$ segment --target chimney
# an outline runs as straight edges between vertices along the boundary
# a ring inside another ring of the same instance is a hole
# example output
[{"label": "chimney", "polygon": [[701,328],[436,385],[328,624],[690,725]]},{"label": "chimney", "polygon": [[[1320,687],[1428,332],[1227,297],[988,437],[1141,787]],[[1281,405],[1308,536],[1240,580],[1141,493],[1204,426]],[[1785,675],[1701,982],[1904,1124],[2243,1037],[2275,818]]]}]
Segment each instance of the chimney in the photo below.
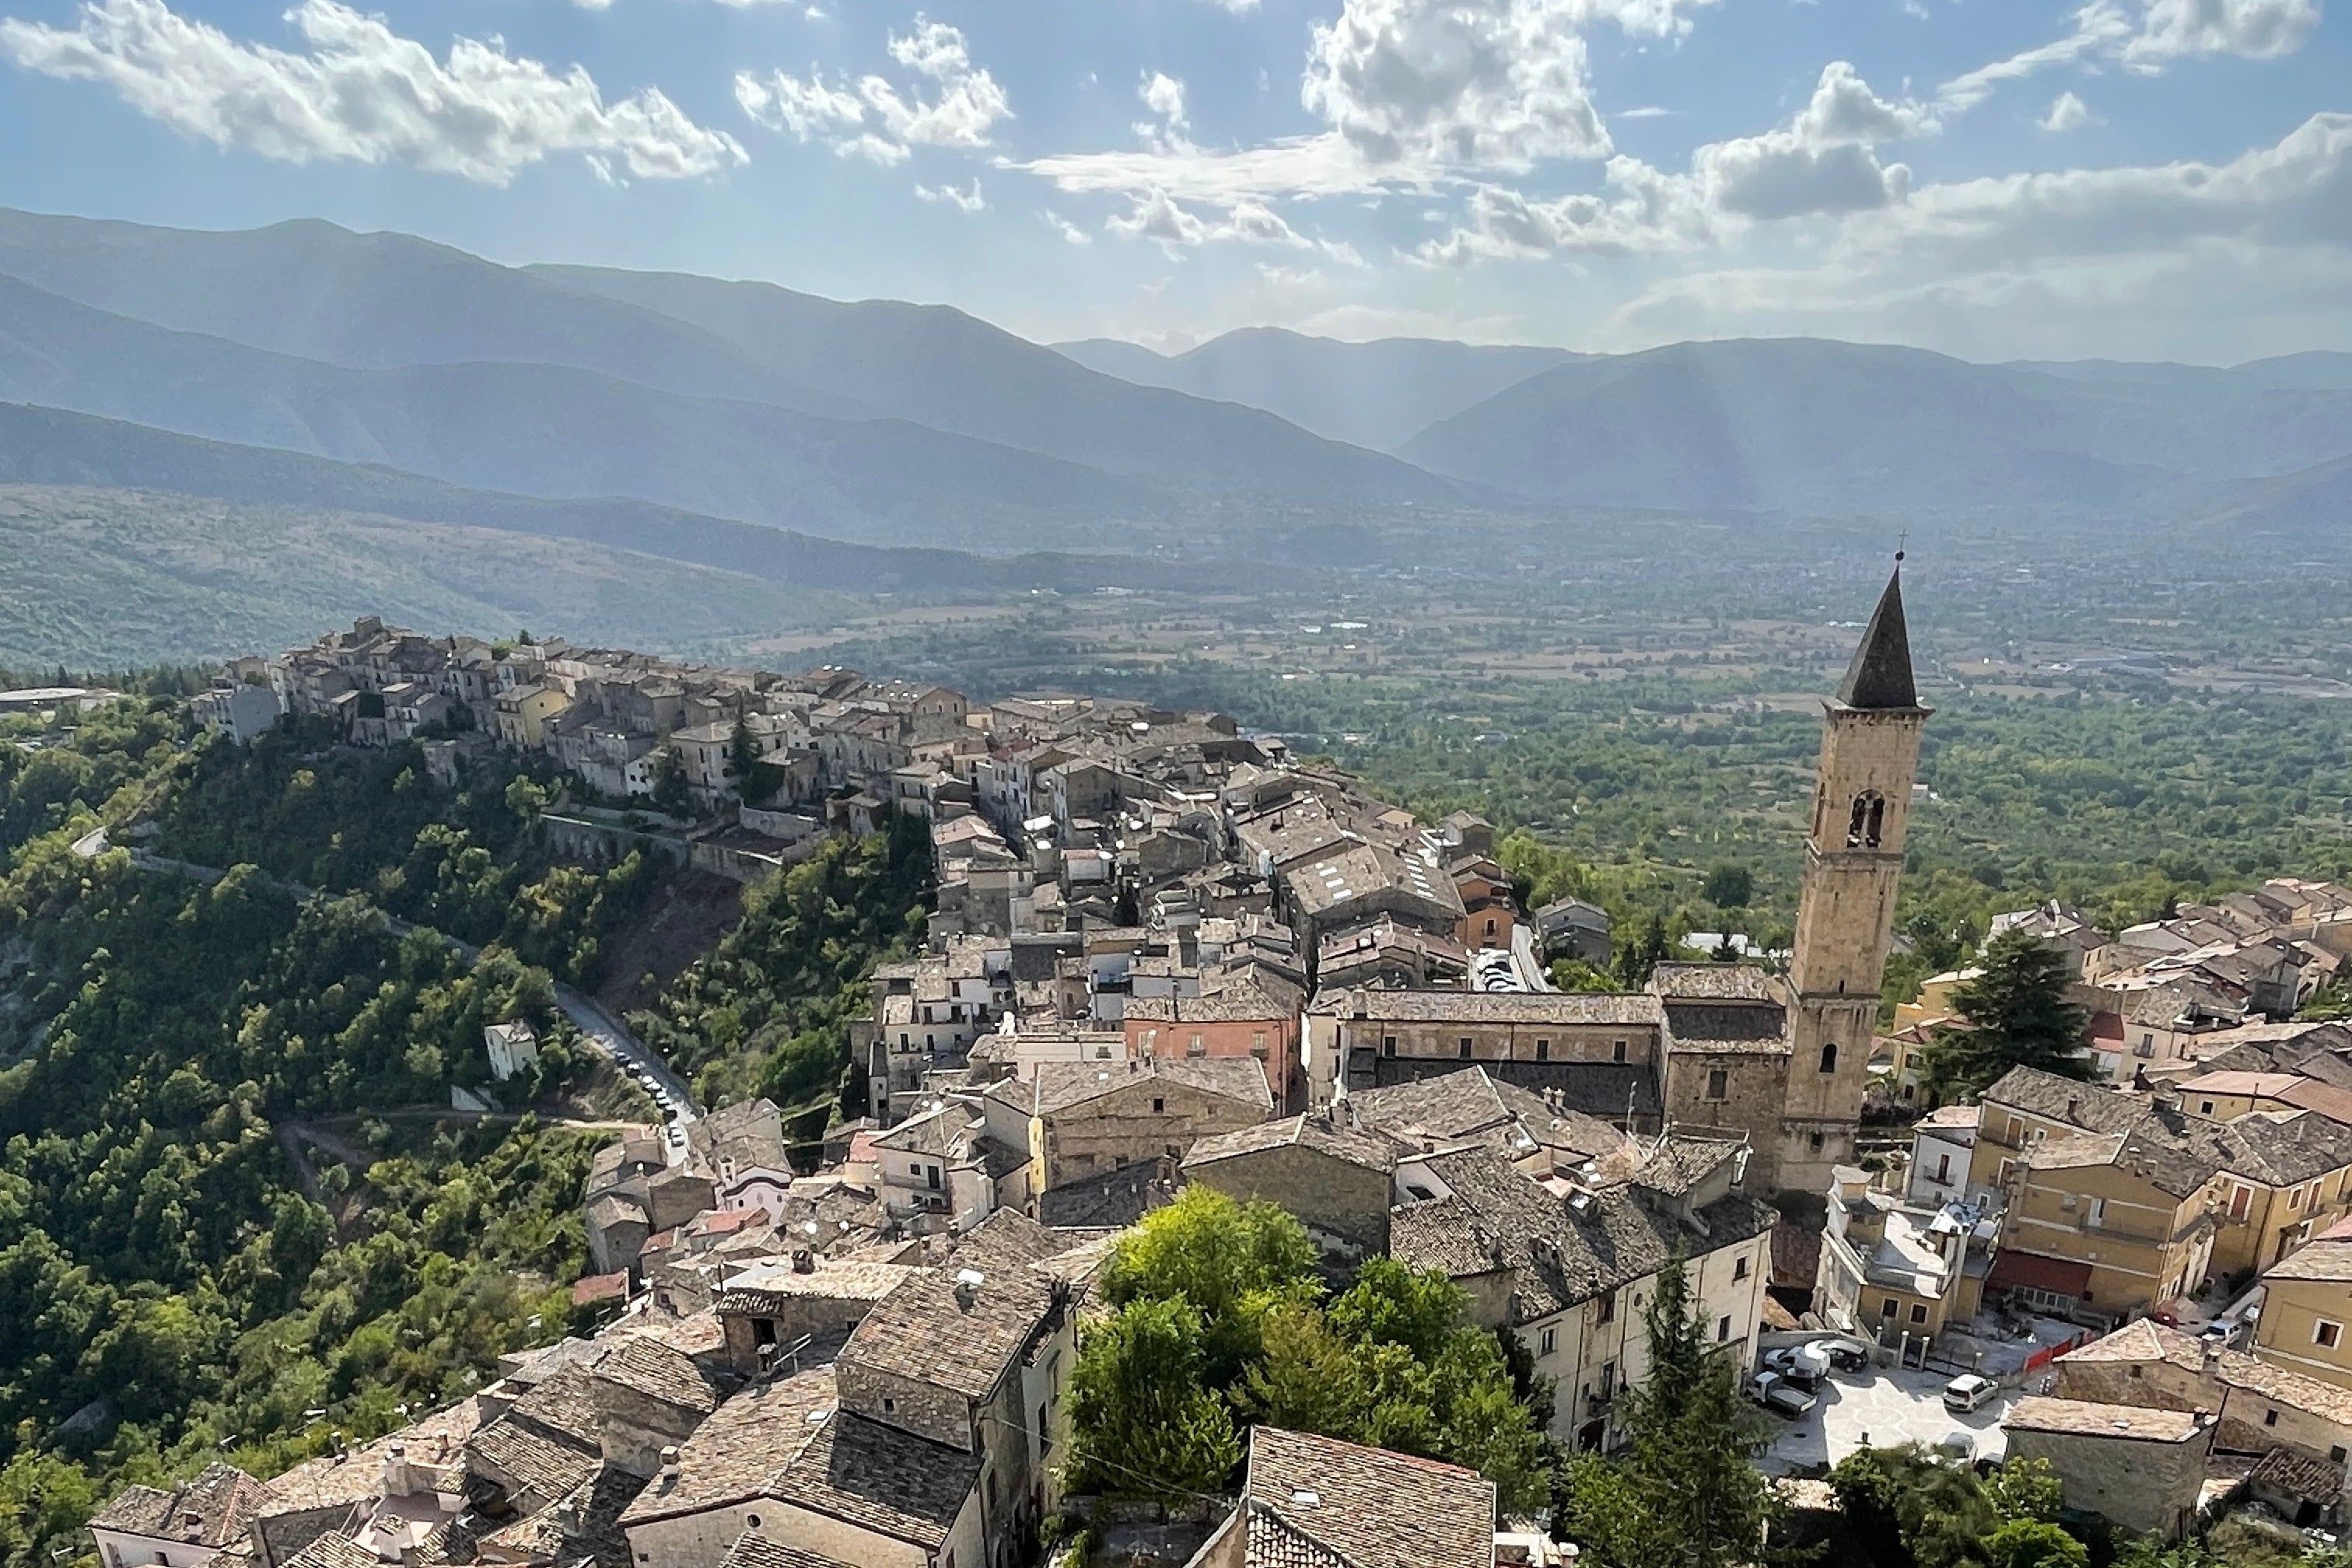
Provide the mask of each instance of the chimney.
[{"label": "chimney", "polygon": [[412,1489],[404,1442],[394,1438],[387,1445],[383,1467],[382,1491],[385,1497],[406,1497]]},{"label": "chimney", "polygon": [[803,1247],[795,1249],[792,1255],[792,1268],[795,1274],[811,1274],[814,1272],[814,1254],[810,1249]]},{"label": "chimney", "polygon": [[659,1449],[659,1483],[666,1487],[675,1486],[680,1479],[680,1450],[676,1445],[666,1445]]},{"label": "chimney", "polygon": [[2070,1123],[2079,1122],[2081,1102],[2079,1097],[2070,1096],[2067,1101],[2066,1119]]}]

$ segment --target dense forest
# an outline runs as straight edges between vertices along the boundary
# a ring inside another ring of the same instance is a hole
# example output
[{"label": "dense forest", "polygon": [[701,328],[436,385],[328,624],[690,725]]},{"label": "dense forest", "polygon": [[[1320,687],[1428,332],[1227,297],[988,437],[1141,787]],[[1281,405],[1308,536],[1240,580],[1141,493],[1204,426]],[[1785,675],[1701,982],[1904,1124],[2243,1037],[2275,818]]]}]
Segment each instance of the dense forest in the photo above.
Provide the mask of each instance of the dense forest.
[{"label": "dense forest", "polygon": [[[496,1087],[507,1105],[572,1107],[594,1064],[553,1004],[558,980],[595,984],[615,941],[669,871],[634,857],[598,870],[552,862],[531,828],[558,781],[511,763],[483,763],[454,790],[431,784],[415,746],[359,753],[291,728],[242,749],[191,734],[180,703],[131,700],[81,716],[69,733],[0,719],[0,1320],[15,1330],[0,1351],[0,1555],[17,1564],[86,1552],[81,1519],[126,1480],[165,1481],[224,1455],[264,1476],[347,1436],[362,1439],[494,1376],[498,1355],[565,1332],[585,1247],[577,1207],[590,1154],[610,1134],[525,1116],[501,1124],[446,1119],[450,1084],[484,1082],[483,1025],[522,1016],[543,1039],[532,1076]],[[773,1093],[814,1136],[863,1076],[845,1072],[845,1022],[877,957],[919,937],[929,855],[919,824],[861,845],[841,844],[751,895],[741,926],[705,962],[653,994],[664,1040],[712,1096]],[[153,855],[232,869],[215,883],[141,869],[124,847],[78,856],[74,842],[101,822]],[[482,948],[474,962],[439,932]]]}]

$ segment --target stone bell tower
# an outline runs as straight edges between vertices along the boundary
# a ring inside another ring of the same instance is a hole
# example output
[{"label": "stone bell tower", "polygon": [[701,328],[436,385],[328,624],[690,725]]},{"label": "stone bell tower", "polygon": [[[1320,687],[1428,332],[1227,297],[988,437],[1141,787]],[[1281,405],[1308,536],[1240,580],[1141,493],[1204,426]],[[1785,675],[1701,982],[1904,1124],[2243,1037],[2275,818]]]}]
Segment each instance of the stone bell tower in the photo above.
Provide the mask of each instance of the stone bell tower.
[{"label": "stone bell tower", "polygon": [[1901,553],[1835,698],[1825,704],[1824,729],[1788,990],[1790,1055],[1777,1168],[1778,1187],[1817,1196],[1826,1191],[1833,1164],[1852,1163],[1893,920],[1922,731],[1930,711],[1917,702],[1900,586]]}]

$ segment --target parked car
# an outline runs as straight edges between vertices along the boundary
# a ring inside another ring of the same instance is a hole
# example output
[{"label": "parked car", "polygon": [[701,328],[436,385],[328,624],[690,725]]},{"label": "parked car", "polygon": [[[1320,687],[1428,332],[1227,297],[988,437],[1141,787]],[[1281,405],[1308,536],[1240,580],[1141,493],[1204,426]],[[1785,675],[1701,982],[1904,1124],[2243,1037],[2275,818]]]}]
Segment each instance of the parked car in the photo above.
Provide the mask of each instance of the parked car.
[{"label": "parked car", "polygon": [[1992,1400],[1999,1393],[1998,1384],[1977,1373],[1965,1373],[1952,1379],[1943,1389],[1942,1401],[1947,1409],[1958,1413],[1972,1413]]},{"label": "parked car", "polygon": [[1757,1373],[1748,1384],[1746,1392],[1748,1398],[1774,1414],[1790,1419],[1801,1418],[1812,1411],[1817,1402],[1814,1394],[1798,1386],[1778,1373],[1768,1371]]},{"label": "parked car", "polygon": [[1783,1347],[1769,1352],[1765,1359],[1765,1368],[1780,1374],[1789,1381],[1807,1389],[1816,1389],[1831,1367],[1831,1355],[1819,1341],[1798,1345]]},{"label": "parked car", "polygon": [[625,1063],[623,1069],[625,1075],[633,1080],[642,1080],[645,1077],[644,1069],[634,1061]]},{"label": "parked car", "polygon": [[1937,1453],[1965,1465],[1972,1463],[1976,1456],[1976,1440],[1973,1435],[1963,1429],[1955,1428],[1948,1432],[1935,1446]]},{"label": "parked car", "polygon": [[672,1124],[668,1129],[667,1142],[671,1147],[683,1148],[688,1141],[685,1130],[681,1125]]},{"label": "parked car", "polygon": [[1825,1351],[1832,1366],[1840,1371],[1860,1371],[1869,1366],[1871,1347],[1860,1339],[1832,1337],[1811,1342]]}]

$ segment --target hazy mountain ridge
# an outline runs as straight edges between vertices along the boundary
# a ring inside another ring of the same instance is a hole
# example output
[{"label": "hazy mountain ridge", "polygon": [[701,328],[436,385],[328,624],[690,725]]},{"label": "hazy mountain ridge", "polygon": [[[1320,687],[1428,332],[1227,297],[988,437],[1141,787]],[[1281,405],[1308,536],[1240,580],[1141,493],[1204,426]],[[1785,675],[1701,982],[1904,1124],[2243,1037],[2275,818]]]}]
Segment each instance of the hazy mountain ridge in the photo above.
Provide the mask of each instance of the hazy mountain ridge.
[{"label": "hazy mountain ridge", "polygon": [[1100,339],[1058,343],[1057,352],[1094,369],[1136,383],[1265,409],[1318,435],[1391,453],[1423,428],[1467,409],[1541,371],[1582,356],[1562,349],[1469,344],[1442,340],[1395,338],[1359,343],[1309,336],[1278,328],[1252,328],[1228,332],[1179,355],[1163,355],[1136,343]]},{"label": "hazy mountain ridge", "polygon": [[956,594],[1040,587],[1076,589],[1213,579],[1216,569],[1119,557],[1040,553],[992,557],[950,550],[866,546],[623,499],[545,500],[464,488],[383,467],[352,464],[278,449],[219,442],[57,409],[0,403],[0,485],[92,487],[189,495],[257,506],[302,507],[564,539],[808,588],[866,594],[880,591]]},{"label": "hazy mountain ridge", "polygon": [[0,276],[0,398],[70,409],[200,437],[397,468],[456,484],[541,496],[629,496],[693,510],[875,542],[942,542],[968,531],[1015,546],[1032,546],[1074,515],[1097,519],[1161,510],[1169,500],[1150,487],[1070,463],[897,420],[830,420],[757,403],[688,397],[565,366],[488,362],[363,370],[327,364],[110,315]]},{"label": "hazy mountain ridge", "polygon": [[1738,510],[1924,516],[2003,507],[2120,515],[2201,511],[2227,482],[2290,472],[2352,451],[2352,391],[2279,389],[2242,382],[2188,390],[2157,380],[2116,384],[1961,361],[1919,350],[1801,340],[1745,340],[1679,344],[1633,355],[1573,362],[1538,374],[1407,441],[1401,454],[1433,470],[1491,484],[1552,504],[1637,505],[1700,511]]}]

